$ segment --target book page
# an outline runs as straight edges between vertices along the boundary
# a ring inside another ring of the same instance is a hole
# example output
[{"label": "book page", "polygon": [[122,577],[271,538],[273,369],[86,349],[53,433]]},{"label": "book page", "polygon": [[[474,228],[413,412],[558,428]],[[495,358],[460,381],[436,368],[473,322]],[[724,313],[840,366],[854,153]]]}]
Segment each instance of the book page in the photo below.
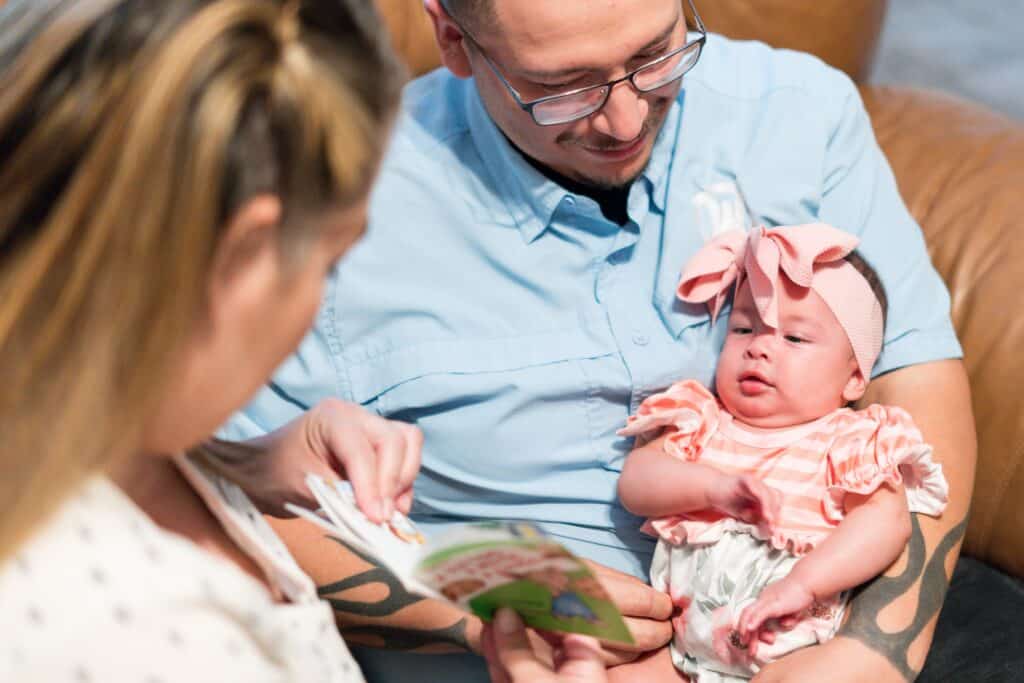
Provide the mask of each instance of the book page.
[{"label": "book page", "polygon": [[341,541],[374,558],[391,571],[407,589],[420,595],[446,601],[489,622],[498,608],[509,607],[517,611],[527,625],[540,630],[586,634],[608,642],[632,644],[633,639],[618,610],[599,581],[581,560],[530,523],[493,521],[454,525],[436,536],[424,537],[407,517],[398,512],[385,524],[374,524],[357,508],[350,484],[342,481],[329,484],[311,474],[306,481],[321,506],[319,514],[291,505],[290,511],[319,525]]}]

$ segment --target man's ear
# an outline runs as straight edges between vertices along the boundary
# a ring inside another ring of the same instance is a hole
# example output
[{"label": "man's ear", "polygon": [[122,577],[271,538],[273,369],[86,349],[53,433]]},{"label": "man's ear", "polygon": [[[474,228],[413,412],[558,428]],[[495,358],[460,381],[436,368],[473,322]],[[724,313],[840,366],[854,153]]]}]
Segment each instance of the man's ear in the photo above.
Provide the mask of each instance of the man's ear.
[{"label": "man's ear", "polygon": [[868,381],[863,374],[858,366],[851,375],[843,390],[842,397],[846,403],[851,403],[860,399],[866,392]]},{"label": "man's ear", "polygon": [[211,317],[215,320],[222,318],[219,314],[229,309],[244,307],[249,299],[259,300],[280,283],[282,261],[279,251],[279,228],[282,215],[281,201],[277,196],[268,194],[254,197],[246,201],[231,217],[215,249],[210,279],[209,304]]},{"label": "man's ear", "polygon": [[459,27],[452,19],[445,9],[440,0],[423,0],[424,8],[430,17],[434,27],[435,37],[440,53],[442,63],[458,78],[469,78],[472,74],[472,69],[465,47],[465,37]]}]

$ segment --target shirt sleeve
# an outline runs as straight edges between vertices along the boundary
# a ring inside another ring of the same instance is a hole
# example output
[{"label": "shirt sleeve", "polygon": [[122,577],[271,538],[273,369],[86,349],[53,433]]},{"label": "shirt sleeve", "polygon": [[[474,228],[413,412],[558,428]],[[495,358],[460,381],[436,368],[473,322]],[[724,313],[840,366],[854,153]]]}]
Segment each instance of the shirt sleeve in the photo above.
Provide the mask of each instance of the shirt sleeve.
[{"label": "shirt sleeve", "polygon": [[352,401],[339,343],[334,328],[334,308],[332,301],[336,287],[336,275],[332,274],[328,279],[324,299],[313,327],[300,344],[297,350],[286,359],[273,376],[243,409],[234,415],[217,432],[218,437],[232,441],[240,441],[257,437],[274,430],[300,415],[323,399],[331,397]]},{"label": "shirt sleeve", "polygon": [[826,503],[826,515],[835,522],[845,515],[845,493],[868,495],[884,484],[903,485],[906,490],[910,511],[936,516],[942,513],[948,499],[948,486],[939,465],[931,459],[932,448],[924,442],[921,434],[906,411],[898,407],[874,404],[863,411],[856,412],[840,426],[841,432],[834,442],[827,456],[826,485],[830,496]]},{"label": "shirt sleeve", "polygon": [[664,445],[666,452],[686,460],[693,460],[716,425],[718,418],[718,408],[717,401],[707,388],[694,380],[684,380],[674,384],[664,391],[654,394],[643,401],[635,414],[627,418],[627,425],[618,431],[618,435],[639,437],[640,442],[649,441],[665,431],[672,432]]},{"label": "shirt sleeve", "polygon": [[931,262],[922,233],[900,196],[894,175],[877,141],[859,93],[850,79],[838,71],[829,70],[831,96],[827,98],[835,124],[826,150],[823,192],[819,214],[821,220],[858,235],[861,241],[858,251],[879,275],[887,294],[888,308],[884,346],[873,372],[874,376],[905,366],[935,360],[963,357],[950,317],[950,298],[946,287]]}]

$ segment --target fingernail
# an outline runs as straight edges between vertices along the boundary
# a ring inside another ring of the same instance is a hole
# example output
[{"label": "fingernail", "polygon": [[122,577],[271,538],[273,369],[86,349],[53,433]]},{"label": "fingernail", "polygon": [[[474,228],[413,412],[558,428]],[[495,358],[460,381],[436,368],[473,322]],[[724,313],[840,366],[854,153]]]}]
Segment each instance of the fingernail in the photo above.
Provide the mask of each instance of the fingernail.
[{"label": "fingernail", "polygon": [[375,514],[378,519],[382,522],[386,521],[390,518],[386,511],[386,502],[379,500],[374,503],[373,508]]},{"label": "fingernail", "polygon": [[520,628],[521,624],[520,620],[517,614],[514,610],[504,608],[497,611],[495,619],[495,626],[499,632],[506,635],[514,633]]}]

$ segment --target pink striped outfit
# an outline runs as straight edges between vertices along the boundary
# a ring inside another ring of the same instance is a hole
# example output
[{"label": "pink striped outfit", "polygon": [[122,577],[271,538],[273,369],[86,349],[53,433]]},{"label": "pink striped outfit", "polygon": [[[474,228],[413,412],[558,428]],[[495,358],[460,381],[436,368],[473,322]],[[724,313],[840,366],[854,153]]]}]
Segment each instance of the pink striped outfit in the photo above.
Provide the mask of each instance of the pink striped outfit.
[{"label": "pink striped outfit", "polygon": [[844,518],[846,493],[869,494],[885,482],[904,484],[911,512],[938,516],[945,507],[949,486],[909,415],[901,408],[873,405],[864,410],[839,409],[809,423],[771,430],[755,429],[738,423],[706,388],[689,379],[645,400],[620,433],[648,440],[668,431],[663,448],[669,456],[713,466],[727,473],[754,475],[782,494],[780,517],[774,528],[749,524],[710,510],[650,520],[644,528],[660,538],[651,571],[652,585],[667,592],[684,612],[674,620],[675,634],[673,656],[678,667],[700,683],[747,680],[763,665],[797,648],[830,639],[840,624],[846,596],[838,596],[830,604],[817,604],[793,631],[779,632],[773,645],[758,644],[755,655],[739,651],[730,639],[734,620],[767,584],[786,576],[798,559],[827,537]]}]

